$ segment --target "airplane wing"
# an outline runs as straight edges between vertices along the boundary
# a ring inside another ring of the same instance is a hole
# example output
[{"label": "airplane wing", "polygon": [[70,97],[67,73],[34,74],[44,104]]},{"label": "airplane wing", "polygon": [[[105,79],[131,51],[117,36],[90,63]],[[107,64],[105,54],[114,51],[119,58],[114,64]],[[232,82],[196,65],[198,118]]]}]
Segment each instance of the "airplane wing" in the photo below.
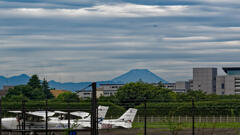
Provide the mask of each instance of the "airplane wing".
[{"label": "airplane wing", "polygon": [[[76,111],[77,112],[72,112],[69,114],[75,116],[79,117],[84,118],[90,115],[88,112]],[[54,113],[59,114],[67,115],[68,113],[69,112],[58,111],[54,111]]]},{"label": "airplane wing", "polygon": [[90,115],[88,112],[87,112],[78,111],[74,112],[69,113],[74,116],[81,117],[82,119]]},{"label": "airplane wing", "polygon": [[[38,117],[43,117],[43,119],[46,115],[46,112],[44,111],[36,111],[32,112],[26,112],[26,115],[30,115]],[[8,112],[16,114],[22,114],[22,111],[8,111]],[[48,117],[50,117],[54,115],[56,113],[48,111]]]},{"label": "airplane wing", "polygon": [[23,112],[21,111],[8,111],[8,112],[16,114],[21,114]]},{"label": "airplane wing", "polygon": [[[33,116],[45,118],[46,116],[46,112],[44,111],[36,111],[34,112],[26,112],[27,115],[32,115]],[[54,115],[56,113],[48,111],[48,117],[50,117]]]},{"label": "airplane wing", "polygon": [[54,111],[54,113],[59,114],[67,114],[67,112],[59,111]]}]

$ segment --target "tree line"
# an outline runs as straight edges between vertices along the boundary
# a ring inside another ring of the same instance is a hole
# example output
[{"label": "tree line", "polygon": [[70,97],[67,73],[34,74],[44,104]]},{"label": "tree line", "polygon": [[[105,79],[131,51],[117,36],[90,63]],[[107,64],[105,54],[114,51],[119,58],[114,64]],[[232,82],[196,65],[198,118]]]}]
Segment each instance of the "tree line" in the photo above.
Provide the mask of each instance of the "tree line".
[{"label": "tree line", "polygon": [[68,92],[61,93],[56,99],[50,91],[50,89],[47,81],[44,77],[43,81],[40,81],[39,77],[37,75],[33,75],[29,80],[29,82],[25,85],[19,85],[9,89],[8,92],[5,97],[2,98],[3,101],[20,101],[24,100],[26,101],[37,100],[39,101],[49,99],[47,100],[51,100],[69,101],[67,100],[75,101],[79,101],[79,99],[76,93]]},{"label": "tree line", "polygon": [[[166,88],[160,83],[155,85],[146,83],[140,81],[133,83],[128,83],[118,89],[117,93],[115,95],[107,97],[101,96],[98,100],[99,103],[110,103],[116,107],[114,108],[124,108],[126,109],[132,107],[139,109],[139,114],[142,114],[144,107],[144,101],[148,101],[147,102],[148,111],[149,115],[161,115],[172,114],[174,113],[180,115],[190,115],[192,107],[191,101],[194,100],[196,109],[199,115],[233,115],[240,115],[238,112],[240,112],[240,95],[217,95],[213,94],[209,95],[202,91],[198,91],[190,90],[185,93],[176,93]],[[27,100],[31,106],[36,105],[37,107],[44,106],[44,102],[41,101],[48,99],[50,104],[52,104],[52,108],[57,107],[75,107],[84,105],[89,107],[91,99],[80,99],[76,93],[69,92],[65,92],[61,94],[55,98],[50,91],[47,80],[40,81],[37,75],[33,75],[29,81],[26,85],[22,85],[16,86],[12,89],[9,89],[8,94],[2,99],[5,103],[9,101],[18,101]],[[7,107],[15,106],[9,102]],[[21,107],[21,104],[17,105]]]}]

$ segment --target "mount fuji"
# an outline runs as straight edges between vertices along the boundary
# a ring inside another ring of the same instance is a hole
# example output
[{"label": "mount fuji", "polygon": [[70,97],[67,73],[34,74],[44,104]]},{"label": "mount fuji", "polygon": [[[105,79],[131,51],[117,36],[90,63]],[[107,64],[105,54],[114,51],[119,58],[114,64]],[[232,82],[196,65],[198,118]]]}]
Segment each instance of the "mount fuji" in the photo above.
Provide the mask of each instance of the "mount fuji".
[{"label": "mount fuji", "polygon": [[111,80],[115,82],[120,82],[127,83],[141,81],[147,83],[156,83],[160,82],[165,83],[169,83],[155,74],[151,72],[147,69],[133,69],[128,72],[113,79]]}]

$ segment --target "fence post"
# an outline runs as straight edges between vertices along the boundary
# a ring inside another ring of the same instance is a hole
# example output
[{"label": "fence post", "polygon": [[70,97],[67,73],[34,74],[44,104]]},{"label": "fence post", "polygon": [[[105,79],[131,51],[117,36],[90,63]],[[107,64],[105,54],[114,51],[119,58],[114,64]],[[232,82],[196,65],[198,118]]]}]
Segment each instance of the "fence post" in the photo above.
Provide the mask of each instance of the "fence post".
[{"label": "fence post", "polygon": [[96,91],[96,82],[93,82],[92,85],[92,103],[91,112],[92,110],[91,117],[91,135],[96,135],[98,134],[97,129],[98,131],[97,126],[98,123],[97,122],[97,117],[96,119],[97,115],[96,116],[97,111],[96,113],[97,109],[96,111],[97,106]]},{"label": "fence post", "polygon": [[68,129],[70,132],[70,111],[68,109]]},{"label": "fence post", "polygon": [[22,100],[22,120],[23,118],[22,127],[22,135],[25,135],[25,118],[26,120],[25,113],[25,102],[26,101]]},{"label": "fence post", "polygon": [[0,135],[2,135],[2,107],[1,96],[0,99]]},{"label": "fence post", "polygon": [[144,100],[144,135],[148,134],[146,133],[147,131],[147,116],[146,111],[147,107],[146,102],[146,97]]},{"label": "fence post", "polygon": [[46,119],[45,117],[46,120],[45,121],[45,134],[48,135],[48,100],[46,100],[45,114]]},{"label": "fence post", "polygon": [[195,115],[194,117],[195,113],[194,115],[195,111],[194,109],[195,109],[194,103],[194,99],[192,99],[192,135],[195,135],[195,131],[194,133],[195,129],[195,124],[194,126],[195,122]]}]

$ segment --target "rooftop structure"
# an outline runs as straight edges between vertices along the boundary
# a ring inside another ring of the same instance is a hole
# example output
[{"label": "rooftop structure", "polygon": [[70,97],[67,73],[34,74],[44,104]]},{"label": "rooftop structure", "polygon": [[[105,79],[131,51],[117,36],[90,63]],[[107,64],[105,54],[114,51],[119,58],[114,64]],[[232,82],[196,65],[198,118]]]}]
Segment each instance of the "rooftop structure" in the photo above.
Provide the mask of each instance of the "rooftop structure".
[{"label": "rooftop structure", "polygon": [[240,75],[240,67],[223,67],[224,72],[228,75]]},{"label": "rooftop structure", "polygon": [[72,91],[64,90],[50,90],[50,91],[53,95],[55,97],[59,97],[57,96],[65,92],[70,92]]},{"label": "rooftop structure", "polygon": [[228,75],[220,76],[218,76],[217,79],[216,84],[217,90],[216,94],[221,95],[229,95],[240,94],[240,67],[223,67],[224,72]]}]

